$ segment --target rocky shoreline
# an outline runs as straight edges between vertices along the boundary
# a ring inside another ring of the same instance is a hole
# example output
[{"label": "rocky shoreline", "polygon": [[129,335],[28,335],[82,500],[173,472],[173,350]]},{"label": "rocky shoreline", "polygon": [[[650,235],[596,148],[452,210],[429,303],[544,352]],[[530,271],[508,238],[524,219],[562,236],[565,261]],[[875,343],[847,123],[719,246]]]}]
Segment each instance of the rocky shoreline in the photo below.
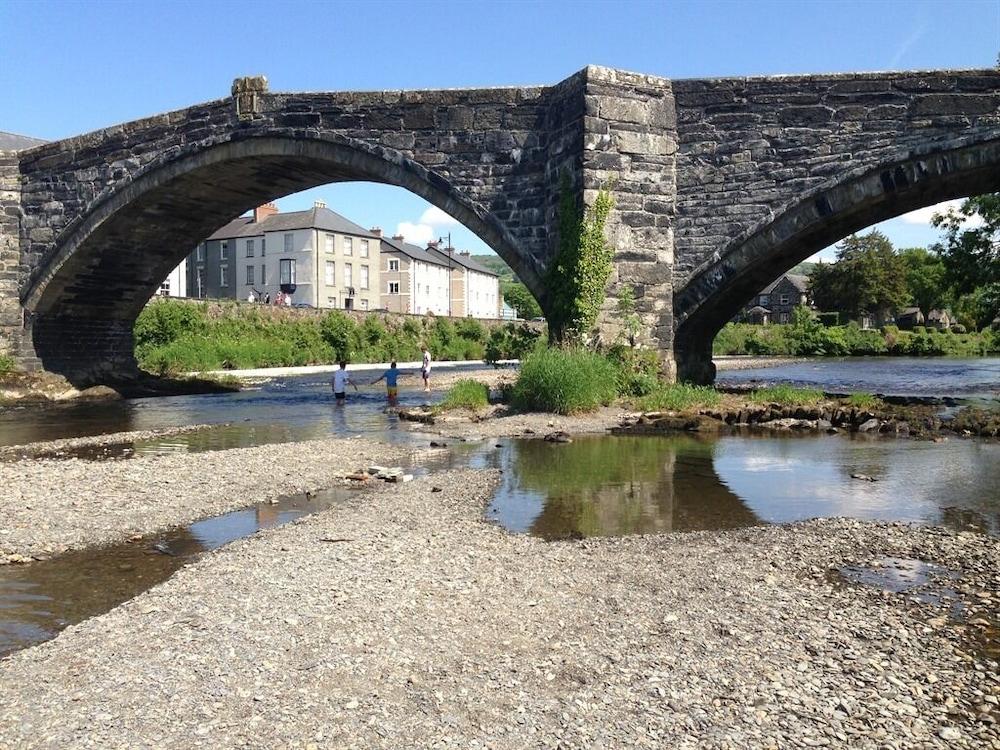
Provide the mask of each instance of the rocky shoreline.
[{"label": "rocky shoreline", "polygon": [[834,520],[736,530],[549,543],[487,524],[482,515],[498,474],[484,470],[441,473],[397,487],[380,486],[331,510],[218,549],[121,607],[65,630],[57,639],[0,660],[0,746],[15,748],[118,747],[601,747],[782,748],[790,746],[884,748],[1000,748],[1000,679],[996,664],[969,639],[984,626],[949,622],[947,605],[832,580],[836,570],[885,558],[918,558],[957,572],[949,581],[977,612],[996,610],[1000,576],[1000,539],[940,529]]},{"label": "rocky shoreline", "polygon": [[347,482],[346,476],[371,463],[399,464],[406,451],[363,438],[330,439],[207,452],[140,456],[124,461],[84,461],[76,459],[30,459],[0,463],[0,483],[4,488],[0,521],[0,565],[40,559],[71,549],[114,542],[182,524],[277,497]]}]

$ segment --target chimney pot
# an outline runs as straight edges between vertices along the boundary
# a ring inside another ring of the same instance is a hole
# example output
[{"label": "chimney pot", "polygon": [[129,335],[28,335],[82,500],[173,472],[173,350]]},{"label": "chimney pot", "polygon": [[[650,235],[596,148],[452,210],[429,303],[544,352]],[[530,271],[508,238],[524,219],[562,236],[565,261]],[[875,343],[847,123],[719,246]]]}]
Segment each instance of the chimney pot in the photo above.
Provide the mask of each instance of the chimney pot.
[{"label": "chimney pot", "polygon": [[326,208],[327,206],[328,205],[324,202],[326,201],[319,200],[315,200],[314,203],[314,207],[317,208]]},{"label": "chimney pot", "polygon": [[404,241],[404,237],[401,235],[397,234],[392,237],[393,240],[400,241]]},{"label": "chimney pot", "polygon": [[262,221],[270,216],[277,214],[279,211],[277,207],[273,202],[270,202],[255,208],[253,214],[253,221],[256,223]]},{"label": "chimney pot", "polygon": [[382,229],[379,227],[372,227],[369,231],[370,231],[370,233],[378,237],[382,237]]}]

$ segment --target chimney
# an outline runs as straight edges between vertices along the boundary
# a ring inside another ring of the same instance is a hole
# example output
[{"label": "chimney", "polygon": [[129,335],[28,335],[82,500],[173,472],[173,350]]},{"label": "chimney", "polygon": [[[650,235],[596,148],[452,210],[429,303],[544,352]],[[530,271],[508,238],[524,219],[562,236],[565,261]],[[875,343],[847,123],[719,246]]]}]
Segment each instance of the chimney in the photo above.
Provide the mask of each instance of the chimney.
[{"label": "chimney", "polygon": [[430,240],[432,241],[428,241],[427,246],[428,249],[438,249],[439,241],[435,240]]},{"label": "chimney", "polygon": [[325,202],[326,201],[319,200],[315,200],[314,203],[314,208],[326,208],[327,206]]},{"label": "chimney", "polygon": [[271,216],[280,212],[277,207],[273,202],[270,202],[254,208],[253,220],[256,224]]},{"label": "chimney", "polygon": [[464,251],[460,251],[459,254],[460,255],[465,257],[469,257],[470,255],[470,251],[466,251],[468,250]]},{"label": "chimney", "polygon": [[401,235],[397,234],[392,237],[393,240],[401,242],[405,241],[403,235]]},{"label": "chimney", "polygon": [[374,227],[370,228],[369,232],[377,237],[381,237],[382,235],[382,229],[379,227]]}]

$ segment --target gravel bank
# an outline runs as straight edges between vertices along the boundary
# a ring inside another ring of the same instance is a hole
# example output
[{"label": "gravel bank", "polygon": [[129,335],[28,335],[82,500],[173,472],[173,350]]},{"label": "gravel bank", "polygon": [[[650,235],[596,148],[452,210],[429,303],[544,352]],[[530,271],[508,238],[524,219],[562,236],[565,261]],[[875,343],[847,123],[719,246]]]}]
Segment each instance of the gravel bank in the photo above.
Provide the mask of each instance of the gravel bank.
[{"label": "gravel bank", "polygon": [[140,441],[154,439],[225,426],[224,424],[201,424],[151,430],[143,430],[101,434],[99,435],[43,441],[6,446],[0,446],[0,460],[14,460],[28,458],[52,458],[63,452],[86,448],[125,445]]},{"label": "gravel bank", "polygon": [[801,362],[809,361],[810,358],[802,357],[764,357],[745,355],[733,355],[729,356],[717,356],[713,358],[717,371],[753,369],[781,366]]},{"label": "gravel bank", "polygon": [[846,747],[859,748],[1000,748],[997,667],[960,649],[956,628],[928,624],[937,611],[876,590],[835,585],[826,580],[828,567],[881,555],[915,556],[966,569],[995,594],[1000,581],[1000,540],[933,529],[834,521],[732,531],[553,543],[510,534],[481,520],[495,477],[491,471],[462,471],[432,476],[400,487],[382,487],[346,505],[224,547],[118,609],[66,630],[57,639],[0,661],[0,746],[15,748],[253,747],[726,748]]},{"label": "gravel bank", "polygon": [[489,437],[510,437],[535,434],[540,437],[552,432],[561,431],[571,434],[600,433],[638,416],[637,412],[627,411],[620,407],[603,407],[591,413],[571,416],[542,413],[509,413],[506,407],[495,407],[482,415],[475,415],[463,410],[445,413],[437,418],[435,424],[430,425],[414,422],[411,429],[419,431],[468,440]]},{"label": "gravel bank", "polygon": [[4,487],[0,517],[0,564],[21,561],[25,558],[50,556],[65,549],[119,541],[137,533],[147,533],[260,502],[282,494],[330,486],[366,463],[400,463],[407,455],[401,450],[363,438],[330,439],[212,452],[142,456],[123,461],[86,461],[74,459],[32,459],[0,464],[0,486]]}]

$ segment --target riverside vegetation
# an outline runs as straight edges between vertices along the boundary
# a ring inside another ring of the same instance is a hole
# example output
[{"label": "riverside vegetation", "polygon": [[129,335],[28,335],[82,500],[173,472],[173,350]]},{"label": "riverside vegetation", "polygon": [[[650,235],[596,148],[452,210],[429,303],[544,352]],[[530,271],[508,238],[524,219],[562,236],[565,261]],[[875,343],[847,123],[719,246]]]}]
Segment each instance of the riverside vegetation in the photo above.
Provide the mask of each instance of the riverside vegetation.
[{"label": "riverside vegetation", "polygon": [[210,315],[208,305],[157,299],[143,310],[134,327],[136,358],[145,370],[162,375],[191,371],[327,364],[343,359],[357,363],[421,359],[420,344],[426,344],[436,360],[485,360],[490,362],[521,357],[535,346],[540,333],[523,324],[506,323],[489,330],[480,321],[469,319],[454,321],[446,318],[367,315],[361,323],[340,311],[331,311],[323,316],[291,316],[281,319],[255,306],[233,303],[223,306],[221,315]]}]

